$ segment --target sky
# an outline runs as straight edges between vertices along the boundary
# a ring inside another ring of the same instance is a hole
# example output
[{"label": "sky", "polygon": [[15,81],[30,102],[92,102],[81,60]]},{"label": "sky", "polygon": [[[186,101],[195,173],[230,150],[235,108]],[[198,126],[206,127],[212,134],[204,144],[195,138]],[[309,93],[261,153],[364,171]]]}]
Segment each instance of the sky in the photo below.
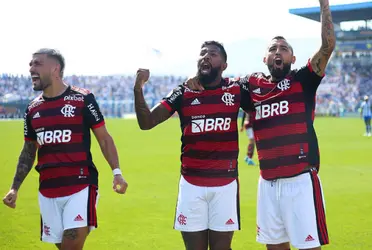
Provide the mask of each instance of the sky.
[{"label": "sky", "polygon": [[[190,75],[195,73],[197,60],[201,43],[206,40],[216,40],[222,42],[226,47],[229,59],[228,74],[244,73],[246,67],[248,71],[263,71],[265,67],[262,62],[268,39],[276,35],[283,35],[291,42],[298,55],[298,66],[302,65],[320,45],[320,23],[289,14],[288,9],[293,8],[319,6],[319,0],[250,0],[137,0],[133,1],[117,0],[32,0],[12,0],[10,1],[0,1],[0,73],[28,74],[28,64],[34,51],[43,47],[57,48],[66,57],[66,75],[87,75],[134,74],[139,67],[148,68],[154,74]],[[330,5],[368,1],[330,0]],[[154,53],[152,47],[162,53]]]}]

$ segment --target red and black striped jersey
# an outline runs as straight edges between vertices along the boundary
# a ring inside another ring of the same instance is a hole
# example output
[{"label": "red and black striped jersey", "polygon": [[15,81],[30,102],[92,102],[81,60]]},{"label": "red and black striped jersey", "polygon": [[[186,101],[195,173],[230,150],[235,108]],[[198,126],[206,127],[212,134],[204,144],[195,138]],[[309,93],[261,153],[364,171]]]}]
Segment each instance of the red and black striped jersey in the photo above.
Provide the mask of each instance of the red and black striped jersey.
[{"label": "red and black striped jersey", "polygon": [[98,105],[93,94],[87,90],[79,88],[70,85],[63,94],[57,97],[51,98],[46,98],[41,95],[32,101],[27,107],[24,118],[24,134],[25,140],[31,140],[36,142],[38,146],[38,160],[36,168],[40,175],[39,181],[40,183],[39,189],[42,194],[47,197],[61,197],[73,194],[83,189],[89,185],[93,185],[98,186],[98,172],[93,162],[90,150],[91,143],[90,130],[104,125],[104,118],[101,113]]},{"label": "red and black striped jersey", "polygon": [[240,107],[246,110],[251,108],[250,101],[246,103],[242,102],[242,96],[247,95],[244,100],[249,100],[249,92],[241,88],[238,83],[225,78],[220,85],[214,88],[206,88],[206,90],[200,92],[191,90],[183,85],[178,86],[165,98],[161,102],[172,114],[177,111],[180,119],[182,135],[181,158],[181,173],[187,181],[194,185],[203,186],[220,186],[225,185],[235,180],[238,175],[237,169],[238,147],[237,118]]},{"label": "red and black striped jersey", "polygon": [[257,147],[258,157],[260,162],[261,176],[267,180],[298,175],[308,166],[313,166],[319,168],[319,151],[317,139],[313,124],[314,116],[316,91],[323,77],[318,76],[312,69],[310,62],[307,65],[299,70],[293,71],[284,79],[279,82],[271,82],[269,78],[262,73],[255,73],[240,79],[239,81],[243,88],[248,90],[252,101],[254,105],[254,109],[252,113],[254,134]]}]

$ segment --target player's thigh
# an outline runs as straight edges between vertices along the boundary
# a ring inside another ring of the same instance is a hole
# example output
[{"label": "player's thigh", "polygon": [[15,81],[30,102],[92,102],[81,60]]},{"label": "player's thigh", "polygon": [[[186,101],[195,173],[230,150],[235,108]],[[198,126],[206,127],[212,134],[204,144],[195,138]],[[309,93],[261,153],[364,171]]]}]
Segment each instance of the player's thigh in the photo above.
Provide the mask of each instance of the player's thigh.
[{"label": "player's thigh", "polygon": [[288,199],[281,204],[283,211],[283,217],[291,243],[295,248],[302,249],[307,249],[316,248],[329,243],[326,223],[325,206],[321,182],[316,170],[309,172],[293,178],[299,179],[289,188],[296,194],[292,197],[288,197]]},{"label": "player's thigh", "polygon": [[86,227],[89,229],[88,232],[93,229],[97,227],[97,220],[96,207],[98,199],[98,191],[97,187],[93,186],[88,186],[82,190],[70,196],[68,200],[65,205],[63,213],[63,220],[64,230],[80,228]]},{"label": "player's thigh", "polygon": [[208,224],[208,229],[219,232],[228,232],[233,231],[240,230],[240,213],[239,190],[239,183],[238,178],[232,182],[226,185],[217,187],[207,187],[207,195],[209,207],[208,216],[209,223]]},{"label": "player's thigh", "polygon": [[48,198],[39,193],[38,197],[39,203],[41,220],[40,224],[41,240],[45,242],[53,243],[57,244],[62,242],[63,226],[62,209],[63,209],[58,201],[61,198]]},{"label": "player's thigh", "polygon": [[288,242],[284,242],[286,243],[276,244],[274,245],[270,244],[266,245],[267,250],[290,250],[290,243]]},{"label": "player's thigh", "polygon": [[61,246],[61,250],[82,250],[87,236],[89,232],[89,226],[84,226],[86,227],[72,228],[64,230],[63,235]]},{"label": "player's thigh", "polygon": [[278,194],[280,191],[278,181],[273,181],[265,180],[260,176],[259,178],[257,194],[257,216],[256,220],[257,228],[257,234],[256,238],[257,242],[264,244],[268,244],[275,245],[284,243],[289,242],[289,238],[283,221],[280,208],[280,204]]},{"label": "player's thigh", "polygon": [[204,231],[192,232],[181,232],[182,234],[183,239],[185,247],[186,250],[207,250],[208,248],[208,242],[209,234],[208,230],[202,230]]},{"label": "player's thigh", "polygon": [[230,250],[233,237],[234,233],[234,231],[226,232],[219,232],[211,230],[209,232],[209,242],[210,250]]},{"label": "player's thigh", "polygon": [[208,204],[205,198],[205,187],[196,186],[189,183],[181,175],[179,185],[179,191],[177,201],[176,211],[174,225],[174,229],[184,232],[196,232],[203,231],[208,229]]}]

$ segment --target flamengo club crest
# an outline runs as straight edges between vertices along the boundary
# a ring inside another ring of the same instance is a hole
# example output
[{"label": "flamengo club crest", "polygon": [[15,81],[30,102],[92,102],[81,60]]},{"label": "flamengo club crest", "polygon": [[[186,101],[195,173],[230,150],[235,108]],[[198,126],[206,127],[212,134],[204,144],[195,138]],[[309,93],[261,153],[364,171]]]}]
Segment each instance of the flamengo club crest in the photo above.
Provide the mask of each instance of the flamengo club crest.
[{"label": "flamengo club crest", "polygon": [[63,117],[73,117],[75,116],[74,112],[75,112],[76,107],[73,106],[69,104],[65,104],[65,106],[61,109],[61,113],[65,116]]},{"label": "flamengo club crest", "polygon": [[233,106],[234,104],[234,95],[227,92],[225,92],[221,99],[227,106]]},{"label": "flamengo club crest", "polygon": [[284,79],[277,84],[277,88],[281,90],[282,91],[288,90],[290,87],[290,80],[286,79]]}]

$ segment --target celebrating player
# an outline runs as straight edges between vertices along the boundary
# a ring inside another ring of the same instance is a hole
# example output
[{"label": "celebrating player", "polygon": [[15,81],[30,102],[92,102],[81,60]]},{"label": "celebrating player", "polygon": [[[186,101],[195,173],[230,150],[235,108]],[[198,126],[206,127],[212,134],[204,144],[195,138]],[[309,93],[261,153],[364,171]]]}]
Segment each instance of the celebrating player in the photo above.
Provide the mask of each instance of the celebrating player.
[{"label": "celebrating player", "polygon": [[183,239],[187,250],[207,250],[209,245],[211,250],[230,250],[233,232],[240,229],[237,162],[238,152],[237,114],[241,106],[245,110],[249,109],[249,93],[243,89],[236,83],[232,83],[227,79],[222,79],[222,74],[227,66],[227,56],[224,48],[220,43],[213,41],[202,43],[198,65],[197,79],[202,83],[206,90],[202,92],[193,91],[183,85],[176,88],[150,111],[143,96],[142,88],[149,78],[149,71],[145,69],[138,70],[134,88],[136,113],[138,122],[141,129],[146,130],[151,129],[171,117],[173,113],[178,112],[180,119],[182,135],[181,175],[174,228],[182,232]]},{"label": "celebrating player", "polygon": [[[238,80],[243,88],[249,91],[252,102],[255,108],[252,114],[254,118],[254,130],[261,171],[258,188],[257,221],[257,241],[267,245],[268,250],[285,250],[290,249],[290,243],[295,247],[301,249],[321,249],[321,245],[329,244],[325,215],[324,201],[321,184],[318,174],[319,168],[319,150],[316,134],[313,126],[316,91],[324,75],[326,66],[335,46],[335,34],[328,0],[319,0],[321,9],[321,31],[322,43],[320,48],[308,62],[306,66],[299,70],[291,71],[291,66],[296,60],[291,46],[281,35],[272,39],[263,62],[268,66],[271,75],[267,76],[262,73],[254,73]],[[188,87],[195,90],[202,90],[203,86],[197,83],[196,78],[190,78],[187,82]]]},{"label": "celebrating player", "polygon": [[118,157],[114,141],[106,129],[104,119],[93,94],[86,90],[67,85],[62,81],[65,62],[63,57],[58,51],[51,49],[39,49],[33,56],[30,66],[33,90],[43,92],[27,106],[24,118],[24,132],[25,142],[19,158],[17,168],[11,189],[3,199],[4,204],[15,209],[19,188],[31,169],[35,159],[36,151],[38,155],[38,162],[36,168],[40,175],[39,196],[39,201],[41,216],[41,240],[50,243],[55,243],[58,249],[67,250],[78,250],[82,249],[89,231],[97,227],[96,204],[98,197],[98,172],[92,160],[92,156],[90,152],[90,130],[91,128],[101,148],[102,152],[114,172],[113,188],[118,193],[124,194],[128,186],[121,174]]},{"label": "celebrating player", "polygon": [[364,96],[364,100],[361,105],[360,110],[361,108],[361,117],[365,118],[364,119],[365,124],[366,128],[366,134],[365,132],[364,136],[371,136],[371,124],[372,108],[372,104],[369,100],[369,98],[366,94],[366,96]]},{"label": "celebrating player", "polygon": [[246,130],[247,135],[249,140],[247,151],[247,154],[245,158],[245,162],[249,165],[255,165],[255,164],[252,158],[253,158],[254,151],[255,149],[255,145],[254,134],[252,125],[253,121],[253,119],[252,115],[246,112],[243,112],[243,115],[241,128],[241,132],[245,130]]}]

